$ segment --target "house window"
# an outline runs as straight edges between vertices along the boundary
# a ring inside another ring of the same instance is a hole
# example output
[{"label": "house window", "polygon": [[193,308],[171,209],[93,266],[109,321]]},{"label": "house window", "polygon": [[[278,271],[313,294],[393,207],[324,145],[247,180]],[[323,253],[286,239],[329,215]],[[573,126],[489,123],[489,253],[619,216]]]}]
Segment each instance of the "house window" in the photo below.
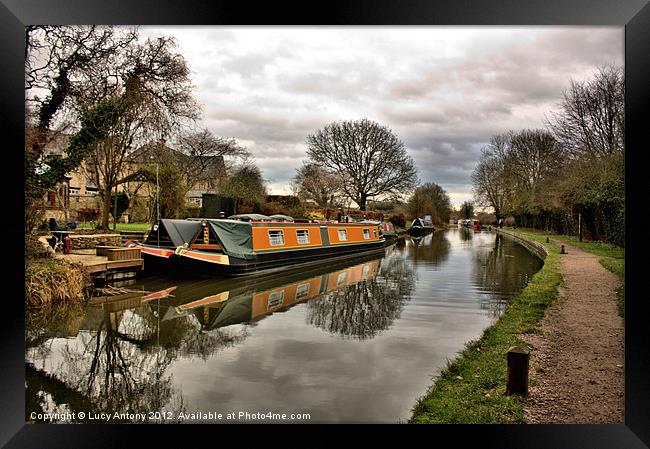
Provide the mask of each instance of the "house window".
[{"label": "house window", "polygon": [[271,246],[281,246],[285,244],[284,239],[283,231],[281,230],[270,230],[269,232],[268,230],[269,236],[269,242]]},{"label": "house window", "polygon": [[370,230],[368,229],[363,229],[363,236],[365,240],[371,239],[370,238]]},{"label": "house window", "polygon": [[347,241],[347,230],[345,229],[338,229],[338,237],[339,241]]},{"label": "house window", "polygon": [[309,283],[305,283],[298,286],[296,292],[296,300],[300,300],[303,299],[308,296],[309,292],[309,287],[310,287]]},{"label": "house window", "polygon": [[308,230],[297,230],[297,242],[300,244],[308,244],[310,243],[309,234]]}]

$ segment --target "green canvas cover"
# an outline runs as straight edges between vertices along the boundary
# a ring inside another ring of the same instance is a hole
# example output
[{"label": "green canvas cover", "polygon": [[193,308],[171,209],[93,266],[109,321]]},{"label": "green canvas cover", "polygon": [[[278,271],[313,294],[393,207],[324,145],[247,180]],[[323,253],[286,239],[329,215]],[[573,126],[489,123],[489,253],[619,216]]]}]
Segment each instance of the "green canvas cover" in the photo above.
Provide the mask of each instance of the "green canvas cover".
[{"label": "green canvas cover", "polygon": [[253,295],[252,291],[237,297],[229,299],[215,318],[208,326],[209,329],[215,329],[231,325],[250,321],[252,313],[252,303]]},{"label": "green canvas cover", "polygon": [[230,256],[247,259],[254,259],[255,255],[253,251],[252,226],[250,223],[235,220],[223,219],[218,220],[207,220],[211,229],[217,236],[226,254]]}]

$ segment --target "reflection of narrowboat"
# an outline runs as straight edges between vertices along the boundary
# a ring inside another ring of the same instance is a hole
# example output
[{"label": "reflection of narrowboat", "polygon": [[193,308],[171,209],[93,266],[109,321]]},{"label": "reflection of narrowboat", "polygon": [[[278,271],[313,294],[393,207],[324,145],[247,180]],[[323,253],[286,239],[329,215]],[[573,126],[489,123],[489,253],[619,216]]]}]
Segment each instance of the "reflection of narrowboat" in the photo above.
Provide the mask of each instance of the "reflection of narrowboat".
[{"label": "reflection of narrowboat", "polygon": [[415,218],[412,223],[411,227],[406,231],[411,235],[424,235],[434,231],[433,224],[420,218]]},{"label": "reflection of narrowboat", "polygon": [[260,319],[267,315],[290,307],[294,305],[314,298],[322,294],[360,282],[374,277],[379,273],[380,259],[376,259],[326,274],[308,277],[291,283],[284,283],[253,290],[245,288],[222,292],[176,306],[177,316],[191,310],[199,320],[204,328],[213,329],[244,322],[248,322]]},{"label": "reflection of narrowboat", "polygon": [[241,221],[226,219],[189,219],[199,224],[200,228],[187,247],[179,247],[176,252],[180,257],[182,266],[198,268],[211,274],[240,275],[270,269],[283,269],[297,264],[314,263],[321,263],[326,260],[335,260],[382,252],[386,240],[381,236],[379,224],[337,223],[308,223]]},{"label": "reflection of narrowboat", "polygon": [[162,219],[152,226],[144,243],[134,242],[129,246],[140,248],[144,259],[150,261],[167,261],[174,255],[177,248],[189,243],[199,231],[201,227],[200,222],[186,220],[166,219]]}]

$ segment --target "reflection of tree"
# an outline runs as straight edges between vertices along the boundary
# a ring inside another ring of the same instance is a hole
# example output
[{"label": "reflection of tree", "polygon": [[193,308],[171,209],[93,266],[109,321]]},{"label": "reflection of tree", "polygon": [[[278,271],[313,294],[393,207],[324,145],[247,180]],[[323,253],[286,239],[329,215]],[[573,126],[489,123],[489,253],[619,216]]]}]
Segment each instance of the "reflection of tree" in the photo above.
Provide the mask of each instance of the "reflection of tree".
[{"label": "reflection of tree", "polygon": [[439,265],[445,262],[449,256],[451,246],[445,232],[435,232],[425,236],[420,239],[415,239],[411,237],[412,243],[411,256],[415,261],[416,263],[422,263],[434,265]]},{"label": "reflection of tree", "polygon": [[142,351],[137,342],[139,335],[129,335],[128,328],[138,323],[142,326],[144,320],[137,320],[131,311],[123,312],[106,312],[98,330],[92,334],[82,334],[82,345],[66,345],[62,352],[65,359],[56,374],[65,383],[92,400],[100,410],[136,413],[165,410],[172,398],[180,393],[174,390],[171,376],[164,373],[174,357],[171,353],[161,348],[154,351]]},{"label": "reflection of tree", "polygon": [[[175,415],[184,408],[182,396],[174,386],[172,376],[165,373],[178,354],[198,354],[205,359],[221,348],[234,344],[246,337],[230,331],[217,331],[205,332],[190,314],[160,322],[161,307],[155,303],[127,310],[111,311],[104,309],[99,321],[91,331],[79,331],[84,313],[74,315],[63,311],[56,316],[69,320],[60,322],[55,326],[36,313],[28,316],[27,338],[29,350],[28,360],[50,359],[52,337],[61,336],[68,337],[76,335],[76,339],[66,343],[61,352],[63,362],[49,372],[36,368],[28,363],[27,394],[27,417],[31,411],[45,411],[49,408],[65,406],[70,411],[91,411],[137,413],[172,411]],[[97,308],[89,307],[89,315]],[[75,408],[81,404],[85,405],[83,409]]]},{"label": "reflection of tree", "polygon": [[485,294],[481,307],[488,310],[491,317],[496,318],[502,314],[511,298],[520,292],[526,285],[532,276],[541,266],[541,261],[532,255],[522,246],[500,235],[496,235],[494,247],[487,251],[478,250],[474,252],[473,274],[478,284],[485,288]]},{"label": "reflection of tree", "polygon": [[26,347],[43,349],[43,343],[53,337],[59,336],[64,337],[76,335],[79,331],[84,315],[84,311],[85,305],[80,303],[63,303],[65,304],[46,305],[42,307],[28,309],[25,314],[26,326]]},{"label": "reflection of tree", "polygon": [[412,268],[407,264],[401,252],[393,252],[383,260],[377,276],[335,290],[309,302],[308,322],[329,332],[362,340],[372,338],[377,335],[380,331],[387,330],[400,315],[404,305],[409,299],[415,285],[415,274]]},{"label": "reflection of tree", "polygon": [[459,228],[458,233],[460,240],[464,242],[467,241],[472,241],[474,236],[474,232],[472,229],[462,226],[464,227]]}]

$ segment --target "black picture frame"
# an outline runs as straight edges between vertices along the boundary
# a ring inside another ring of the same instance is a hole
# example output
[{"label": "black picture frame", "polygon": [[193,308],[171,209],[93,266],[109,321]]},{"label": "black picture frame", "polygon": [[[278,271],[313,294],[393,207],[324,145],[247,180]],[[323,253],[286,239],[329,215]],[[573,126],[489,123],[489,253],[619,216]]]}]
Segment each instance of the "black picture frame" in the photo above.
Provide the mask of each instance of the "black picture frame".
[{"label": "black picture frame", "polygon": [[[235,25],[501,25],[608,25],[625,27],[626,112],[626,256],[627,261],[626,342],[625,425],[496,425],[392,426],[391,431],[415,433],[434,444],[466,445],[471,442],[486,447],[533,447],[641,448],[650,446],[649,390],[650,380],[649,335],[644,322],[649,316],[644,294],[644,260],[648,247],[644,240],[646,204],[641,196],[649,190],[643,181],[643,152],[648,130],[647,110],[650,96],[650,6],[647,0],[607,1],[572,0],[528,1],[521,0],[459,1],[334,1],[296,4],[272,2],[256,5],[245,2],[199,1],[114,0],[109,2],[82,0],[2,0],[0,7],[0,43],[3,66],[0,102],[5,133],[2,147],[4,156],[9,158],[5,167],[3,204],[6,217],[0,221],[4,245],[4,275],[10,288],[3,297],[4,322],[2,328],[0,367],[0,443],[10,447],[109,447],[135,444],[134,436],[144,437],[149,445],[177,440],[188,444],[203,444],[201,437],[211,444],[226,444],[226,440],[213,437],[224,432],[211,426],[97,425],[60,425],[24,424],[25,385],[24,380],[24,291],[20,283],[24,271],[13,257],[24,251],[23,226],[20,204],[24,201],[15,185],[25,180],[17,168],[21,165],[24,133],[24,26],[28,24],[48,24]],[[340,444],[341,440],[332,438],[329,430],[308,428],[320,440]],[[388,426],[363,429],[363,437],[381,435]],[[268,426],[259,432],[266,437],[278,436],[277,426]],[[250,432],[237,432],[240,445],[251,437]],[[294,432],[279,428],[285,442]],[[410,438],[401,444],[423,444]],[[301,437],[302,444],[308,444],[314,439]]]}]

